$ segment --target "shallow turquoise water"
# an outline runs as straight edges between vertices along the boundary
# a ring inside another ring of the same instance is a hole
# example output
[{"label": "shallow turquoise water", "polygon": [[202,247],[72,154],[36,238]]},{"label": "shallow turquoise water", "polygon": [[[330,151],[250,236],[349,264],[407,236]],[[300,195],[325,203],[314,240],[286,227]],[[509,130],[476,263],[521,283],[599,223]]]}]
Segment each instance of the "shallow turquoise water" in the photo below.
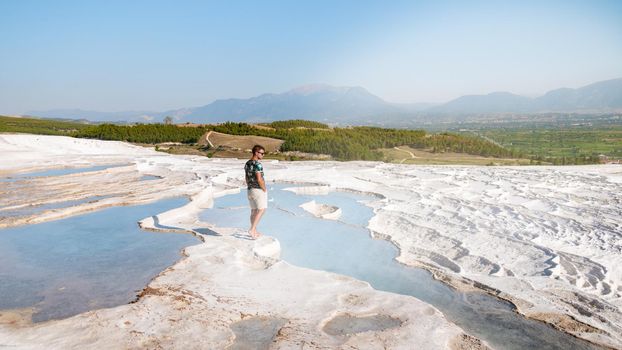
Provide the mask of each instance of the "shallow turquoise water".
[{"label": "shallow turquoise water", "polygon": [[49,210],[56,209],[67,208],[73,206],[77,206],[85,203],[99,201],[113,196],[109,195],[107,196],[94,196],[81,199],[36,205],[31,205],[13,209],[8,209],[0,208],[0,217],[8,217],[29,216]]},{"label": "shallow turquoise water", "polygon": [[90,172],[98,171],[110,168],[121,167],[130,165],[132,164],[110,164],[108,165],[103,165],[86,167],[78,168],[62,168],[39,171],[29,173],[17,174],[13,176],[8,177],[0,178],[0,182],[9,182],[31,178],[54,176],[59,176],[79,173]]},{"label": "shallow turquoise water", "polygon": [[[390,242],[372,239],[366,226],[373,213],[372,209],[359,202],[374,198],[347,192],[335,192],[322,196],[298,195],[283,189],[292,185],[270,185],[269,190],[269,207],[259,226],[259,231],[278,239],[282,248],[281,258],[295,265],[347,275],[369,282],[375,289],[413,296],[433,305],[444,313],[447,318],[471,334],[485,340],[498,349],[590,349],[595,347],[590,344],[558,331],[543,323],[526,319],[515,313],[512,305],[482,293],[461,293],[436,280],[425,270],[405,266],[395,261],[399,250]],[[245,229],[249,227],[249,211],[245,191],[216,199],[214,208],[203,211],[200,218],[221,227],[236,227]],[[339,221],[317,219],[298,206],[311,200],[340,207],[343,213]]]},{"label": "shallow turquoise water", "polygon": [[152,175],[144,175],[138,180],[143,181],[147,181],[163,179],[161,177]]},{"label": "shallow turquoise water", "polygon": [[186,204],[188,199],[176,198],[138,206],[114,207],[91,213],[51,222],[5,229],[0,230],[0,309],[8,309],[34,306],[37,310],[33,317],[34,322],[68,317],[88,310],[125,304],[135,299],[137,293],[155,276],[181,258],[180,249],[199,243],[197,238],[189,234],[148,232],[140,229],[136,223],[143,218]]},{"label": "shallow turquoise water", "polygon": [[[131,164],[111,164],[105,165],[77,168],[71,168],[53,169],[28,173],[24,173],[9,177],[0,178],[0,183],[4,183],[7,186],[11,186],[9,190],[17,192],[31,185],[23,180],[44,177],[60,176],[64,175],[91,172],[103,170],[110,168],[121,167],[126,166]],[[66,208],[79,205],[85,203],[97,201],[112,197],[111,194],[106,196],[93,196],[85,198],[59,202],[25,206],[19,208],[9,209],[4,209],[8,206],[0,207],[0,218],[5,217],[15,217],[36,215],[48,210]],[[138,181],[148,181],[161,179],[161,177],[150,175],[143,175]]]}]

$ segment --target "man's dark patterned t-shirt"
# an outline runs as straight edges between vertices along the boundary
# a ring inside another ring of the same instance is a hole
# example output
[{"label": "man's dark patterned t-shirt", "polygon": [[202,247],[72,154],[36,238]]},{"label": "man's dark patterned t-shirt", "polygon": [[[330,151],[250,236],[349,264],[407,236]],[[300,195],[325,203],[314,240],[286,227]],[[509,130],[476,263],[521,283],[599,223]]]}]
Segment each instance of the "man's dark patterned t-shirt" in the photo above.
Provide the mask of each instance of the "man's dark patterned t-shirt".
[{"label": "man's dark patterned t-shirt", "polygon": [[260,172],[263,178],[264,173],[262,164],[258,161],[254,160],[248,160],[245,165],[245,174],[247,186],[248,189],[255,188],[262,189],[257,180],[256,173]]}]

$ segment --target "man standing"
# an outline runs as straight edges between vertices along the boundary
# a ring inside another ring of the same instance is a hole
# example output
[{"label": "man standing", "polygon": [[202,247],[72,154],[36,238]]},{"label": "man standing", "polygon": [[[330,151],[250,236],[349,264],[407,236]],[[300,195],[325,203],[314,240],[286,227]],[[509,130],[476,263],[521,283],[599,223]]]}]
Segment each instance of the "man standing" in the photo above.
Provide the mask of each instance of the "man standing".
[{"label": "man standing", "polygon": [[245,163],[245,176],[247,187],[247,195],[251,211],[250,220],[251,226],[249,230],[249,233],[252,239],[258,239],[261,235],[257,230],[257,226],[267,206],[267,191],[264,179],[263,165],[259,162],[263,157],[265,153],[265,148],[260,145],[255,145],[252,150],[252,158]]}]

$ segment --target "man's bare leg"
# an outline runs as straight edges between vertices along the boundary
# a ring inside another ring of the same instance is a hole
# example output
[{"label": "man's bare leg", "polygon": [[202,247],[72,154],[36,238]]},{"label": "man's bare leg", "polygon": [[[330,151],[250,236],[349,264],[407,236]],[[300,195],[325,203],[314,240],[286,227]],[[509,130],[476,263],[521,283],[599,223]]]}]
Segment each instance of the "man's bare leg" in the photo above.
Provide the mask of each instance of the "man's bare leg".
[{"label": "man's bare leg", "polygon": [[252,212],[251,216],[251,227],[249,231],[249,233],[253,239],[255,239],[261,236],[261,235],[256,229],[259,222],[264,213],[265,209],[257,209],[252,211],[254,212],[254,218]]},{"label": "man's bare leg", "polygon": [[250,222],[251,228],[253,223],[257,212],[257,209],[251,209],[250,220]]},{"label": "man's bare leg", "polygon": [[250,220],[250,227],[248,231],[249,235],[253,236],[252,230],[253,224],[254,221],[257,214],[258,209],[251,209]]}]

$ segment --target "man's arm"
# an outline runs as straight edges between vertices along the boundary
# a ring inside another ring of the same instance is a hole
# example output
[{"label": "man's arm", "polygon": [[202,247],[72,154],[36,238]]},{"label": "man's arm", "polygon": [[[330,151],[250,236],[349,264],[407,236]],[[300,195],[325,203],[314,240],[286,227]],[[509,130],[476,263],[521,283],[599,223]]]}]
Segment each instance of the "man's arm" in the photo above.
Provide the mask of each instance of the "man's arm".
[{"label": "man's arm", "polygon": [[257,181],[261,188],[264,192],[268,192],[267,191],[263,177],[261,172],[257,171],[255,174]]}]

